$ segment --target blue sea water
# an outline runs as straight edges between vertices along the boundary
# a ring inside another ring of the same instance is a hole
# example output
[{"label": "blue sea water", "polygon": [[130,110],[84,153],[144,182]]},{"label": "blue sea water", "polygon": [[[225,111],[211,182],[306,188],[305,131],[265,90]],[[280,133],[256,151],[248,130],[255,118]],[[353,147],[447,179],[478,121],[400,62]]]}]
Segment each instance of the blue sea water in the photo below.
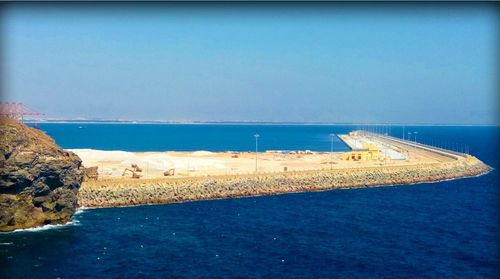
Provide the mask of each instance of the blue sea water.
[{"label": "blue sea water", "polygon": [[[472,178],[404,186],[341,190],[159,205],[103,209],[87,209],[79,212],[70,225],[0,234],[0,278],[156,278],[160,277],[189,278],[402,278],[498,278],[499,266],[499,172],[495,170],[485,175]],[[254,150],[254,133],[260,133],[259,144],[261,149],[305,149],[326,151],[330,149],[330,133],[344,133],[358,128],[353,126],[256,125],[43,124],[39,127],[52,136],[63,148],[85,148],[138,151],[180,150],[239,151]],[[405,131],[417,131],[418,141],[456,147],[468,143],[471,153],[493,167],[498,167],[499,127],[410,126]],[[391,127],[392,135],[402,135],[402,127]],[[346,150],[345,146],[336,140],[335,150]]]}]

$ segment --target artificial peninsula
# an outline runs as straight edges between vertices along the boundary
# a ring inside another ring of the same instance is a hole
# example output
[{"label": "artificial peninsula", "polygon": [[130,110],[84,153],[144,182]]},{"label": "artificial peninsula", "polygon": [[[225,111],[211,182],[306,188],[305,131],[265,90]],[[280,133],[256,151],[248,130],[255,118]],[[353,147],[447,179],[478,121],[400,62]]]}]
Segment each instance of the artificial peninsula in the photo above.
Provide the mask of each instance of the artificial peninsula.
[{"label": "artificial peninsula", "polygon": [[472,155],[434,147],[385,135],[358,130],[338,137],[351,149],[345,152],[278,151],[254,152],[134,152],[81,149],[63,150],[45,133],[13,119],[0,118],[1,141],[0,164],[0,231],[6,231],[50,224],[61,224],[68,221],[78,207],[109,207],[166,203],[299,192],[362,187],[384,186],[430,182],[481,175],[491,168]]},{"label": "artificial peninsula", "polygon": [[351,149],[346,152],[281,151],[251,152],[141,152],[103,151],[84,149],[70,150],[81,158],[88,171],[78,194],[79,205],[85,207],[106,207],[164,203],[300,192],[348,188],[383,186],[431,182],[464,177],[476,176],[489,171],[489,167],[472,155],[433,147],[389,136],[361,131],[355,131],[338,137]]}]

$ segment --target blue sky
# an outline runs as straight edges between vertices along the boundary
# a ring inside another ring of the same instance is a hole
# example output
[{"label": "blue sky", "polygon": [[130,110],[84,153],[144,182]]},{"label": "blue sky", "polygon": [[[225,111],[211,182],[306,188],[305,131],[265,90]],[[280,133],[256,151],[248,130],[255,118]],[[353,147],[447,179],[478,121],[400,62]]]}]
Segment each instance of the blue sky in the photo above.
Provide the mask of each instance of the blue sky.
[{"label": "blue sky", "polygon": [[229,120],[376,123],[497,124],[497,37],[498,15],[491,5],[424,5],[266,4],[116,4],[9,4],[3,11],[3,98],[10,101],[20,101],[52,118],[87,118],[188,121],[192,120],[213,121]]}]

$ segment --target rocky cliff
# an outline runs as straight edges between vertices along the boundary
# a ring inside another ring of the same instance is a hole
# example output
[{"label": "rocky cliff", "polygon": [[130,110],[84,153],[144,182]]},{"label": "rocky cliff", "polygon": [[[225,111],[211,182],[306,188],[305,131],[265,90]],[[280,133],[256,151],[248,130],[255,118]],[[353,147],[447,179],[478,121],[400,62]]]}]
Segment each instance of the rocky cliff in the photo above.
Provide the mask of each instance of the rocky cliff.
[{"label": "rocky cliff", "polygon": [[46,224],[60,224],[69,221],[76,209],[77,203],[77,193],[82,181],[83,169],[80,158],[72,152],[66,151],[57,146],[53,139],[38,129],[31,128],[18,121],[0,117],[0,231],[7,231],[16,229],[34,227]]}]

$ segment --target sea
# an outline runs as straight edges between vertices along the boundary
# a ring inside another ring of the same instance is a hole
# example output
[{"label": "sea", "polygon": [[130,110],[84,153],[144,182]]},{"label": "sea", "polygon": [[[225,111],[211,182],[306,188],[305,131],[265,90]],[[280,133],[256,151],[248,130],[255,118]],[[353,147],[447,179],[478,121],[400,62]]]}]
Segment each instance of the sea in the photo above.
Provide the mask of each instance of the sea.
[{"label": "sea", "polygon": [[454,150],[468,152],[495,169],[487,174],[471,178],[389,187],[338,190],[156,205],[99,209],[80,209],[69,224],[0,233],[0,278],[499,278],[500,257],[499,234],[499,146],[499,126],[400,126],[237,124],[176,124],[30,123],[54,138],[61,147],[135,151],[255,151],[257,134],[257,150],[296,150],[329,151],[349,150],[335,135],[359,129],[374,131]]}]

